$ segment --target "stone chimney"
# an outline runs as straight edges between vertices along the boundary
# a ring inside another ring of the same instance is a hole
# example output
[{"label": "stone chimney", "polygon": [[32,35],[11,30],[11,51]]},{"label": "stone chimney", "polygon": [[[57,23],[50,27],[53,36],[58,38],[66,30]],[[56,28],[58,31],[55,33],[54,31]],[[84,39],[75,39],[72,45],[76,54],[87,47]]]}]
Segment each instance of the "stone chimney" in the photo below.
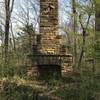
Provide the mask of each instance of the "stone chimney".
[{"label": "stone chimney", "polygon": [[59,50],[60,46],[59,48],[60,39],[57,39],[58,31],[58,0],[40,0],[40,26],[41,42],[40,49],[39,49],[42,54],[59,54]]},{"label": "stone chimney", "polygon": [[[66,48],[63,43],[63,39],[62,35],[59,35],[58,28],[59,30],[58,25],[59,27],[58,20],[58,0],[40,0],[40,35],[37,36],[37,50],[34,49],[34,50],[39,52],[36,53],[35,51],[33,57],[34,58],[34,62],[37,67],[37,72],[39,72],[39,76],[43,76],[52,75],[56,73],[57,73],[57,76],[61,75],[62,70],[65,70],[62,72],[65,72],[71,68],[72,68],[72,66],[70,65],[68,65],[70,61],[70,57],[72,60],[72,56],[71,55],[67,55]],[[68,68],[69,66],[70,68]]]}]

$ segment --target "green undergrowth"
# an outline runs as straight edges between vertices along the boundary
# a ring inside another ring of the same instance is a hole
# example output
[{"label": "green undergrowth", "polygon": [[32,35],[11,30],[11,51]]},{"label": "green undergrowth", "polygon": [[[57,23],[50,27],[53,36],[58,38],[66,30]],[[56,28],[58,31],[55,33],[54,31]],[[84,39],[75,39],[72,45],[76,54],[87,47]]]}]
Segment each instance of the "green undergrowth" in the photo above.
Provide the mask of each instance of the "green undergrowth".
[{"label": "green undergrowth", "polygon": [[0,100],[38,100],[38,95],[42,93],[43,94],[52,96],[60,98],[58,99],[61,100],[95,100],[95,97],[97,93],[100,93],[100,76],[92,73],[83,73],[79,74],[75,74],[58,79],[53,78],[47,81],[47,80],[27,80],[23,78],[18,76],[8,77],[4,78],[4,77],[0,79]]},{"label": "green undergrowth", "polygon": [[37,96],[39,92],[40,93],[44,91],[45,91],[45,87],[43,87],[39,85],[38,86],[39,82],[35,81],[29,81],[21,78],[17,76],[14,77],[4,78],[3,77],[0,81],[0,87],[1,85],[0,90],[0,100],[37,100]]},{"label": "green undergrowth", "polygon": [[[61,100],[95,100],[97,92],[98,93],[100,93],[100,79],[97,78],[95,75],[91,74],[86,74],[86,73],[82,75],[77,77],[73,76],[72,75],[73,82],[71,83],[65,83],[64,86],[59,89],[53,93],[55,95],[61,98],[63,99]],[[100,78],[100,75],[99,77]]]}]

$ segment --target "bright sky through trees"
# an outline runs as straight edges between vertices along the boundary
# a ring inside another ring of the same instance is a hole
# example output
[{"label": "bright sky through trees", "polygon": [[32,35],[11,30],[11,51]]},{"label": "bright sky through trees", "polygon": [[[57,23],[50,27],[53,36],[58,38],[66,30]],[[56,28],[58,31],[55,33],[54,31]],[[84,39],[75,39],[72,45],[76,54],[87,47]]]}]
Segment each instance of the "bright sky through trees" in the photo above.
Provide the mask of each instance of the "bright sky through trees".
[{"label": "bright sky through trees", "polygon": [[[15,0],[13,13],[12,14],[12,22],[14,30],[18,31],[16,30],[19,29],[20,26],[22,26],[22,23],[20,22],[23,22],[21,17],[23,16],[26,17],[23,15],[25,14],[22,10],[24,9],[27,13],[27,7],[31,8],[30,9],[30,16],[29,14],[30,18],[30,21],[33,25],[36,24],[37,18],[39,18],[39,8],[40,10],[39,6],[39,2],[38,1],[40,0]],[[60,26],[64,24],[70,20],[69,18],[69,14],[71,10],[71,0],[58,0],[59,4],[58,3],[59,7],[59,12],[58,10],[59,14],[59,22]],[[36,25],[36,30],[40,29],[39,28],[39,24]],[[32,6],[30,3],[28,6],[28,2],[32,2]],[[36,12],[33,10],[36,9],[37,10],[37,14],[36,16]],[[5,10],[3,8],[0,9]],[[24,21],[25,19],[24,17]],[[1,1],[3,0],[0,0]]]}]

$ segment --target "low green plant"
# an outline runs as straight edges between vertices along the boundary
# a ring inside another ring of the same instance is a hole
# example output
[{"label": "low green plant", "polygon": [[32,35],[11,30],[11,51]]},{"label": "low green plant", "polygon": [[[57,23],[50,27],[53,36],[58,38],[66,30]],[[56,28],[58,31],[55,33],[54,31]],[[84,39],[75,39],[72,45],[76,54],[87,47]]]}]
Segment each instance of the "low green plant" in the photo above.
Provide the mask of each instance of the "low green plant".
[{"label": "low green plant", "polygon": [[[100,80],[96,79],[93,75],[88,76],[90,75],[81,75],[80,80],[80,82],[75,81],[75,83],[74,81],[71,83],[63,83],[66,84],[64,88],[59,89],[53,94],[63,99],[64,100],[94,100],[95,98],[95,94],[99,92],[100,92],[100,83],[99,85],[100,81]],[[75,76],[74,79],[75,80]]]}]

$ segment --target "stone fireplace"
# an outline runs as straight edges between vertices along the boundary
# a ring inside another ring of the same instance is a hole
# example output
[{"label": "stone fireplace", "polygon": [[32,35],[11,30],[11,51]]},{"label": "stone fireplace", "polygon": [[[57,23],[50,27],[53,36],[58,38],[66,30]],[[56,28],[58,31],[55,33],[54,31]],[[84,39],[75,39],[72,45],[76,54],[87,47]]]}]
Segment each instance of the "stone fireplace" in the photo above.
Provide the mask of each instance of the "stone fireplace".
[{"label": "stone fireplace", "polygon": [[[56,74],[60,73],[61,75],[62,69],[67,70],[62,66],[64,66],[68,68],[68,63],[72,63],[72,56],[71,54],[67,54],[66,49],[66,45],[65,47],[62,43],[62,37],[63,36],[59,35],[58,28],[59,30],[58,17],[58,0],[40,0],[40,35],[37,36],[37,45],[33,47],[38,48],[34,51],[37,51],[36,53],[34,52],[32,53],[34,54],[33,57],[35,63],[37,67],[37,69],[39,73],[39,75],[49,75],[47,74],[58,73]],[[70,65],[71,70],[72,70],[72,66]]]}]

